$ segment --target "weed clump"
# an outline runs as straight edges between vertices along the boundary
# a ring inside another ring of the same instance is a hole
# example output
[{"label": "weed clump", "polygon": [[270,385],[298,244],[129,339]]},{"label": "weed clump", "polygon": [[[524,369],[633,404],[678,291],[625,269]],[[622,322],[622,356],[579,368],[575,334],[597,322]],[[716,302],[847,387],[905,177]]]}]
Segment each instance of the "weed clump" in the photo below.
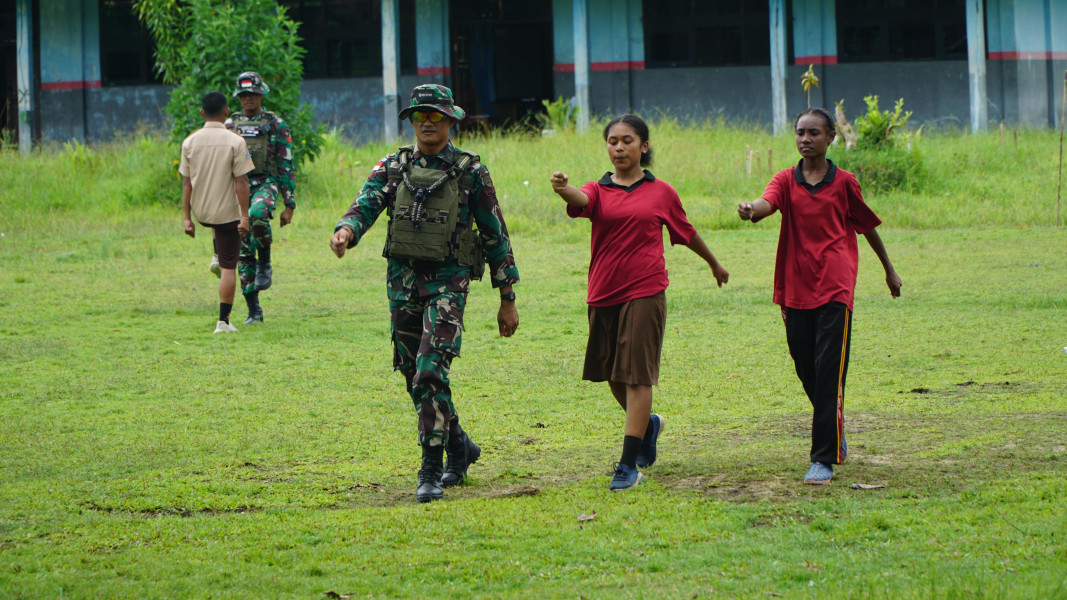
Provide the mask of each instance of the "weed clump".
[{"label": "weed clump", "polygon": [[898,99],[892,111],[879,109],[879,99],[877,95],[869,95],[864,98],[867,108],[865,114],[857,118],[854,126],[849,123],[844,114],[843,100],[835,105],[836,117],[844,144],[844,149],[837,149],[832,157],[841,167],[855,174],[865,190],[876,191],[903,190],[914,191],[921,189],[925,176],[923,157],[917,146],[922,129],[906,133],[904,128],[912,113],[903,111],[903,99]]}]

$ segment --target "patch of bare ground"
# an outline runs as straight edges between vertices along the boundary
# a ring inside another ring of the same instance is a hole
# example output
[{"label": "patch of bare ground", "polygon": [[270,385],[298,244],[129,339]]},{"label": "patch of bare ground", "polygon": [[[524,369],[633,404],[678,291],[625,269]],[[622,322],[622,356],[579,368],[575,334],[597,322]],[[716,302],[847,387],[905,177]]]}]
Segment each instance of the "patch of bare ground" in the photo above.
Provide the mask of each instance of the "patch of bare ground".
[{"label": "patch of bare ground", "polygon": [[262,507],[241,506],[230,508],[219,508],[205,507],[193,509],[182,507],[157,507],[146,509],[133,509],[117,507],[104,506],[94,502],[85,503],[86,509],[110,514],[115,513],[140,516],[150,518],[173,516],[186,518],[197,516],[210,516],[261,512]]},{"label": "patch of bare ground", "polygon": [[708,496],[726,500],[742,502],[765,501],[790,501],[800,496],[793,482],[781,476],[773,476],[767,479],[757,479],[741,480],[730,478],[723,474],[718,474],[713,476],[697,475],[672,477],[674,476],[657,477],[658,481],[664,486],[679,490],[692,490],[702,492]]}]

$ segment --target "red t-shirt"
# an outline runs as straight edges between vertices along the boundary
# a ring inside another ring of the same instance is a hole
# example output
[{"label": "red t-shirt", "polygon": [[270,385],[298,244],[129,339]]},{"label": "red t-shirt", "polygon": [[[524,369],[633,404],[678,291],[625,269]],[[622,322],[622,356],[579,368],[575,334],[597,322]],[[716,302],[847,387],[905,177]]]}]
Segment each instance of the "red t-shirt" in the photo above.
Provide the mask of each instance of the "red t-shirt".
[{"label": "red t-shirt", "polygon": [[782,306],[798,309],[812,309],[837,300],[852,309],[858,266],[857,235],[867,233],[882,222],[863,201],[860,186],[854,175],[831,164],[823,180],[810,188],[804,181],[800,165],[778,172],[767,185],[762,197],[776,210],[783,213],[775,268],[773,301]]},{"label": "red t-shirt", "polygon": [[672,245],[687,244],[697,232],[688,220],[678,195],[672,186],[659,180],[646,170],[645,177],[627,188],[612,183],[609,172],[598,182],[588,182],[580,189],[590,200],[585,208],[566,207],[569,217],[586,217],[592,221],[591,244],[591,259],[588,277],[587,303],[593,306],[609,306],[657,294],[665,290],[669,283],[665,266],[662,228],[666,225]]}]

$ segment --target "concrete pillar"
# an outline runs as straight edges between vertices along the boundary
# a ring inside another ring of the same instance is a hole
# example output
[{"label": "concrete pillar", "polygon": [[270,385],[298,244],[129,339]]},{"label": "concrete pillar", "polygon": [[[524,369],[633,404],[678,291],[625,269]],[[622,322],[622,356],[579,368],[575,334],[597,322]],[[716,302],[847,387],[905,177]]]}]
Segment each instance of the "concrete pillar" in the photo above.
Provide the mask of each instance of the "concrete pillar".
[{"label": "concrete pillar", "polygon": [[19,122],[19,144],[20,152],[25,154],[30,152],[39,134],[36,130],[35,119],[36,115],[35,98],[36,83],[34,70],[32,0],[17,0],[16,9],[16,46],[17,50],[16,67]]},{"label": "concrete pillar", "polygon": [[381,0],[383,83],[383,117],[385,142],[389,143],[397,139],[399,134],[399,122],[397,117],[399,110],[398,84],[399,72],[399,0]]},{"label": "concrete pillar", "polygon": [[574,24],[574,53],[575,93],[579,110],[577,121],[577,129],[580,134],[588,129],[591,108],[590,97],[590,66],[588,32],[588,0],[574,0],[573,4]]},{"label": "concrete pillar", "polygon": [[786,102],[786,57],[785,0],[770,0],[770,42],[772,109],[773,132],[777,135],[787,131],[788,120]]},{"label": "concrete pillar", "polygon": [[966,15],[970,107],[971,127],[972,132],[984,131],[988,126],[988,109],[986,67],[986,55],[985,22],[983,0],[967,0]]},{"label": "concrete pillar", "polygon": [[448,0],[415,0],[416,51],[417,73],[423,82],[446,83],[450,73],[451,56],[449,44],[449,27]]}]

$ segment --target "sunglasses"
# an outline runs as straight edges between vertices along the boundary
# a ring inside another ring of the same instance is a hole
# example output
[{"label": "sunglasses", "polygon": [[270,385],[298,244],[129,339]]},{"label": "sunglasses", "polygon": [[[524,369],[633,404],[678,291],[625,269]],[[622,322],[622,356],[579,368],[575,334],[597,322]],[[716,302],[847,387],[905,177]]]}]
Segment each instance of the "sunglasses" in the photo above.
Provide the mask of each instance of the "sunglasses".
[{"label": "sunglasses", "polygon": [[447,116],[442,113],[434,111],[435,112],[428,112],[416,111],[410,114],[412,121],[419,122],[429,121],[432,123],[436,123],[441,121]]}]

